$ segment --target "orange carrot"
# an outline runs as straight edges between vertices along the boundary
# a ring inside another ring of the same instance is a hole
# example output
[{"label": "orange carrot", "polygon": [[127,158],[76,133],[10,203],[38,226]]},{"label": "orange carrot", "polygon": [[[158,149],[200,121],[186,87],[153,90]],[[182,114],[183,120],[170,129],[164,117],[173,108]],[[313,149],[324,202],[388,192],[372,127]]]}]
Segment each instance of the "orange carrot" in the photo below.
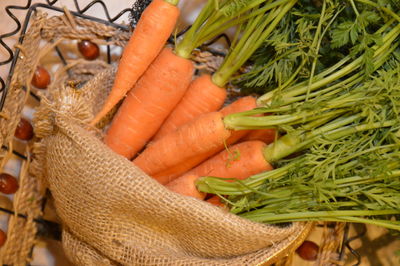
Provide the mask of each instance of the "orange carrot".
[{"label": "orange carrot", "polygon": [[220,111],[223,115],[224,116],[235,113],[252,110],[252,109],[256,108],[256,98],[252,96],[247,96],[239,98],[238,99],[227,105],[220,110]]},{"label": "orange carrot", "polygon": [[[238,143],[232,146],[227,149],[220,152],[186,173],[185,175],[210,176],[214,176],[224,178],[232,178],[243,179],[263,171],[272,170],[272,166],[266,161],[263,154],[263,150],[266,145],[264,142],[256,140]],[[178,178],[184,177],[182,176]]]},{"label": "orange carrot", "polygon": [[143,148],[146,143],[155,133],[168,115],[179,101],[183,95],[192,78],[193,70],[193,63],[189,60],[175,55],[170,48],[164,48],[156,59],[137,83],[134,88],[130,91],[116,114],[106,135],[104,141],[115,152],[128,158],[132,158],[135,154]]},{"label": "orange carrot", "polygon": [[[224,178],[231,178],[244,179],[255,174],[273,169],[271,165],[264,159],[263,151],[266,145],[264,142],[255,140],[256,141],[249,141],[240,143],[232,146],[202,163],[188,172],[172,181],[175,192],[185,195],[196,195],[198,192],[195,184],[190,185],[189,182],[195,182],[200,176],[214,176]],[[168,182],[167,187],[170,186]]]},{"label": "orange carrot", "polygon": [[220,197],[215,195],[216,196],[213,196],[206,200],[206,202],[207,202],[218,207],[220,207],[224,209],[226,209],[226,205],[222,202]]},{"label": "orange carrot", "polygon": [[260,140],[266,143],[267,144],[274,142],[277,137],[277,133],[275,129],[259,129],[255,130],[250,130],[250,131],[247,135],[243,137],[242,141],[256,140]]},{"label": "orange carrot", "polygon": [[[240,98],[228,105],[221,109],[220,111],[223,115],[224,116],[235,113],[247,111],[251,110],[257,107],[256,100],[256,98],[252,96],[247,96]],[[237,141],[248,134],[251,130],[239,130],[237,131],[233,131],[232,135],[228,141],[228,145],[235,143]]]},{"label": "orange carrot", "polygon": [[180,12],[175,2],[178,1],[154,0],[149,5],[142,14],[140,19],[137,24],[135,29],[131,36],[129,41],[125,47],[118,67],[113,87],[102,109],[95,117],[90,124],[94,125],[102,119],[125,95],[133,86],[160,52],[175,27],[176,22],[179,16]]},{"label": "orange carrot", "polygon": [[147,147],[133,162],[146,173],[150,175],[164,171],[169,168],[174,167],[196,155],[201,155],[213,150],[217,147],[223,147],[224,143],[231,135],[231,131],[226,129],[222,120],[223,116],[220,112],[211,112],[203,115],[179,128],[174,132],[165,136]]},{"label": "orange carrot", "polygon": [[167,184],[166,183],[166,187],[170,190],[181,194],[186,196],[190,196],[202,200],[205,198],[206,194],[198,191],[195,186],[195,180],[199,177],[196,175],[187,175],[185,180],[176,182],[178,180],[174,180]]},{"label": "orange carrot", "polygon": [[[211,150],[205,153],[198,155],[196,155],[176,165],[158,173],[152,175],[152,177],[162,184],[166,184],[170,182],[190,169],[204,161],[216,153],[220,150],[220,147],[216,147],[215,149],[211,149]],[[228,143],[228,140],[232,139],[230,136],[227,141]]]},{"label": "orange carrot", "polygon": [[[230,137],[226,139],[225,143],[222,142],[221,145],[217,146],[212,149],[208,150],[207,152],[195,154],[191,157],[184,160],[174,166],[169,167],[164,170],[150,174],[154,178],[160,182],[161,184],[165,184],[169,182],[205,160],[223,149],[226,145],[230,145],[236,142],[249,131],[244,130],[239,131],[232,131]],[[234,113],[250,110],[256,107],[256,99],[250,96],[246,96],[237,100],[232,103],[221,109],[220,113],[224,116],[229,114]],[[196,119],[189,123],[195,123]],[[173,134],[172,133],[166,136]]]},{"label": "orange carrot", "polygon": [[209,74],[204,74],[192,81],[183,97],[165,121],[153,139],[156,140],[175,130],[180,126],[205,113],[216,111],[223,105],[227,95],[226,89],[218,86],[213,83]]}]

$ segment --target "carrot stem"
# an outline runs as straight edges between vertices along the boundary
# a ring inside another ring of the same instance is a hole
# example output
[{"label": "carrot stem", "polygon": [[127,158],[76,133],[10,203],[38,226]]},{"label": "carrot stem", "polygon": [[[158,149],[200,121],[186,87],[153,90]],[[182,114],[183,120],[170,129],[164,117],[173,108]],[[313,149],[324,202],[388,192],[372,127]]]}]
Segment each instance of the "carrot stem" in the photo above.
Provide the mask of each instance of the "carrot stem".
[{"label": "carrot stem", "polygon": [[326,217],[349,216],[372,216],[398,214],[400,214],[400,210],[374,210],[376,211],[370,210],[348,210],[330,211],[308,212],[302,212],[286,214],[274,214],[271,216],[265,216],[261,209],[256,211],[247,213],[240,216],[250,219],[254,221],[262,222],[266,222],[274,220],[286,220],[290,219],[313,218]]},{"label": "carrot stem", "polygon": [[[206,36],[208,36],[218,29],[224,31],[236,25],[241,25],[253,17],[260,15],[289,1],[290,0],[279,0],[271,3],[265,4],[263,7],[254,9],[250,12],[242,16],[243,12],[241,12],[241,13],[236,20],[228,22],[223,25],[216,25],[218,24],[207,26],[209,27],[204,28],[204,32],[202,34],[203,38],[199,39],[199,43],[201,43],[210,38]],[[246,11],[248,11],[247,8]]]},{"label": "carrot stem", "polygon": [[206,21],[211,15],[214,10],[213,1],[208,1],[207,3],[202,9],[193,24],[192,24],[190,28],[185,34],[184,38],[180,42],[176,43],[175,48],[175,53],[179,56],[185,58],[190,58],[192,52],[199,44],[195,44],[193,40],[195,40],[197,32],[199,31]]},{"label": "carrot stem", "polygon": [[307,148],[313,143],[316,137],[324,137],[330,139],[336,139],[362,131],[379,128],[390,127],[396,125],[397,121],[393,120],[389,120],[384,122],[379,122],[356,125],[357,126],[347,126],[351,123],[358,119],[359,115],[356,115],[345,118],[339,118],[336,122],[326,125],[307,134],[298,134],[298,132],[288,134],[282,137],[275,142],[267,146],[264,150],[264,156],[267,161],[271,163],[275,162],[289,155]]},{"label": "carrot stem", "polygon": [[213,76],[213,82],[219,86],[224,86],[230,78],[250,57],[259,46],[265,41],[288,11],[293,7],[297,0],[293,0],[282,6],[278,7],[269,13],[267,17],[259,24],[258,23],[263,16],[261,14],[250,22],[248,27],[245,31],[247,34],[241,38],[228,57],[226,57],[222,65]]},{"label": "carrot stem", "polygon": [[[211,39],[230,28],[245,23],[255,17],[263,14],[269,10],[284,4],[291,0],[280,0],[273,2],[270,0],[251,0],[244,4],[238,1],[224,1],[220,2],[212,1],[208,1],[206,5],[199,14],[198,18],[189,30],[185,35],[181,42],[176,44],[176,48],[177,54],[183,57],[188,58],[193,50],[205,42]],[[259,7],[262,3],[266,3],[264,7]]]},{"label": "carrot stem", "polygon": [[179,0],[163,0],[166,2],[172,5],[177,6],[179,4]]}]

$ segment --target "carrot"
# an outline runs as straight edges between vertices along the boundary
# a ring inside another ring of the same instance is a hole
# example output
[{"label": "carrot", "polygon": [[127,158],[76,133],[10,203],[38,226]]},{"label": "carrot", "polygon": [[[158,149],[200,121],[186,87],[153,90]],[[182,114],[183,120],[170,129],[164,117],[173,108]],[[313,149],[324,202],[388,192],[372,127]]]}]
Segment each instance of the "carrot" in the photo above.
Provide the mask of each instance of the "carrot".
[{"label": "carrot", "polygon": [[266,143],[267,144],[269,144],[275,141],[275,140],[278,136],[276,130],[274,129],[259,129],[255,130],[250,130],[250,131],[247,135],[242,138],[242,141],[256,140],[260,140]]},{"label": "carrot", "polygon": [[[162,184],[166,184],[170,182],[190,169],[199,164],[219,151],[220,147],[216,147],[215,149],[211,149],[211,150],[205,153],[196,155],[176,165],[158,173],[152,175],[152,177]],[[228,143],[228,140],[232,139],[230,136],[227,141]]]},{"label": "carrot", "polygon": [[125,95],[133,86],[160,52],[173,30],[180,14],[179,8],[177,6],[178,0],[153,0],[142,14],[130,39],[124,49],[117,71],[113,86],[110,93],[105,102],[104,106],[91,122],[91,125],[94,125],[102,119]]},{"label": "carrot", "polygon": [[[285,3],[286,7],[281,7],[274,5],[269,6],[261,4],[258,8],[265,8],[265,10],[273,10],[269,13],[263,14],[262,13],[254,18],[250,18],[247,25],[239,28],[237,35],[243,35],[240,40],[235,39],[229,53],[224,59],[224,61],[217,71],[211,76],[201,76],[199,80],[195,80],[189,88],[187,92],[174,110],[161,127],[154,139],[158,139],[179,127],[179,126],[204,113],[215,111],[223,104],[226,98],[226,89],[225,87],[231,78],[243,65],[263,42],[259,39],[264,40],[269,36],[280,20],[295,2],[289,4]],[[188,38],[178,45],[178,54],[182,54],[186,55],[192,44],[188,43]],[[222,25],[209,25],[213,29],[217,29]],[[205,27],[204,31],[211,30]],[[236,7],[237,11],[241,10]]]},{"label": "carrot", "polygon": [[191,82],[184,96],[168,117],[152,140],[156,140],[175,130],[180,126],[186,123],[202,114],[210,112],[217,111],[223,104],[226,99],[227,93],[225,89],[218,86],[213,83],[209,74],[204,74]]},{"label": "carrot", "polygon": [[205,198],[206,194],[198,191],[195,186],[195,180],[199,177],[196,175],[187,175],[185,179],[186,180],[178,180],[178,182],[176,182],[177,180],[176,179],[165,185],[170,190],[181,194],[186,196],[190,196],[202,200]]},{"label": "carrot", "polygon": [[251,110],[257,107],[256,98],[252,96],[245,96],[240,98],[239,98],[231,103],[222,108],[220,111],[223,115],[224,116],[231,114],[247,111]]},{"label": "carrot", "polygon": [[227,149],[220,152],[186,173],[185,175],[210,176],[214,176],[224,178],[231,178],[244,179],[251,175],[268,170],[272,170],[272,166],[264,159],[263,150],[266,145],[264,142],[256,140],[239,143],[227,148]]},{"label": "carrot", "polygon": [[193,69],[193,65],[191,61],[177,56],[172,52],[171,48],[164,48],[156,59],[137,83],[134,88],[130,91],[116,114],[106,135],[104,141],[113,151],[128,158],[132,158],[135,154],[143,148],[146,143],[155,133],[159,127],[183,95],[192,78]]},{"label": "carrot", "polygon": [[[236,142],[249,131],[241,130],[239,131],[231,131],[230,136],[226,139],[225,143],[223,142],[219,145],[203,153],[195,154],[188,158],[183,160],[179,163],[174,166],[169,167],[164,170],[160,172],[155,172],[150,175],[157,180],[162,184],[165,184],[202,162],[216,153],[222,150],[226,145],[230,145]],[[232,103],[221,109],[220,113],[223,116],[234,113],[250,110],[256,107],[256,99],[251,96],[247,96],[238,99]],[[194,120],[189,123],[197,123]],[[158,142],[156,141],[153,145]],[[175,133],[171,133],[170,135]]]},{"label": "carrot", "polygon": [[206,200],[206,202],[207,202],[218,207],[221,207],[222,209],[226,209],[226,205],[222,202],[220,197],[215,195]]},{"label": "carrot", "polygon": [[[273,169],[273,167],[265,160],[263,152],[266,145],[263,141],[254,140],[240,143],[232,146],[202,163],[188,172],[172,181],[173,185],[173,191],[180,194],[193,196],[201,192],[199,192],[194,184],[199,177],[204,176],[216,176],[222,178],[231,178],[244,179],[252,175]],[[165,186],[170,187],[169,183]],[[193,181],[193,185],[189,183]]]},{"label": "carrot", "polygon": [[172,181],[174,185],[174,191],[181,194],[188,195],[196,195],[198,192],[194,184],[190,185],[187,182],[195,182],[200,176],[214,176],[222,178],[229,178],[244,179],[255,174],[273,169],[271,165],[265,160],[263,152],[266,145],[264,142],[255,140],[256,141],[249,141],[240,143],[232,146],[209,159],[199,165],[181,176]]},{"label": "carrot", "polygon": [[223,147],[224,143],[231,135],[231,131],[225,128],[223,121],[222,122],[223,117],[220,112],[213,112],[202,115],[195,120],[182,126],[172,133],[165,136],[147,147],[133,162],[146,173],[151,176],[156,173],[163,171],[169,168],[174,167],[196,155],[201,155],[213,150],[217,147]]}]

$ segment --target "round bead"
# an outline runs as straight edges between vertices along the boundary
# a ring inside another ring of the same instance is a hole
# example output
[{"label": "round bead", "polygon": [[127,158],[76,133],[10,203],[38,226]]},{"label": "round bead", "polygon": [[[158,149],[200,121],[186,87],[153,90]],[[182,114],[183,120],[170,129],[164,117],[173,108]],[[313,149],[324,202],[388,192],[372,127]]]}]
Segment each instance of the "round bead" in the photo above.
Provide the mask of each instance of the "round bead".
[{"label": "round bead", "polygon": [[37,88],[40,89],[46,89],[48,85],[49,85],[51,80],[49,72],[44,68],[40,66],[37,66],[37,67],[32,78],[31,84]]},{"label": "round bead", "polygon": [[34,135],[33,130],[33,128],[30,122],[24,118],[21,118],[18,124],[14,134],[15,137],[22,140],[28,140],[32,139],[33,135]]},{"label": "round bead", "polygon": [[93,60],[97,58],[99,56],[100,52],[99,48],[97,44],[92,42],[88,40],[83,40],[79,42],[78,43],[78,49],[85,59],[89,60]]},{"label": "round bead", "polygon": [[13,176],[9,174],[5,173],[1,173],[0,176],[0,192],[6,194],[13,194],[17,191],[19,187],[17,179]]},{"label": "round bead", "polygon": [[309,261],[314,261],[317,259],[319,250],[319,246],[315,243],[311,241],[306,240],[297,248],[296,253],[303,259]]}]

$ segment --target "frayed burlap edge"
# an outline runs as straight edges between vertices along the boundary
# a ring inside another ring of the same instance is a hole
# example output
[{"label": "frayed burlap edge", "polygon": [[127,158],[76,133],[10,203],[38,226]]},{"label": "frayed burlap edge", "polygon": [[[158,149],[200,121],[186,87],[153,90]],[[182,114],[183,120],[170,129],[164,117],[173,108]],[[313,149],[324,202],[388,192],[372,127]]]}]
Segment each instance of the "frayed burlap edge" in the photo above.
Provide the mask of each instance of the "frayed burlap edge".
[{"label": "frayed burlap edge", "polygon": [[[117,265],[119,264],[103,257],[99,252],[89,245],[81,241],[65,229],[63,232],[63,246],[72,262],[77,265]],[[271,257],[254,263],[251,265],[266,266],[274,264],[282,266],[286,265],[290,265],[291,260],[286,259],[292,256],[295,251],[308,236],[313,227],[313,223],[308,223],[304,225],[304,229],[297,232],[271,249],[270,254],[264,254]],[[240,258],[236,262],[233,260],[221,260],[219,265],[244,265]],[[208,265],[212,265],[211,260]],[[262,250],[258,252],[263,252]]]}]

